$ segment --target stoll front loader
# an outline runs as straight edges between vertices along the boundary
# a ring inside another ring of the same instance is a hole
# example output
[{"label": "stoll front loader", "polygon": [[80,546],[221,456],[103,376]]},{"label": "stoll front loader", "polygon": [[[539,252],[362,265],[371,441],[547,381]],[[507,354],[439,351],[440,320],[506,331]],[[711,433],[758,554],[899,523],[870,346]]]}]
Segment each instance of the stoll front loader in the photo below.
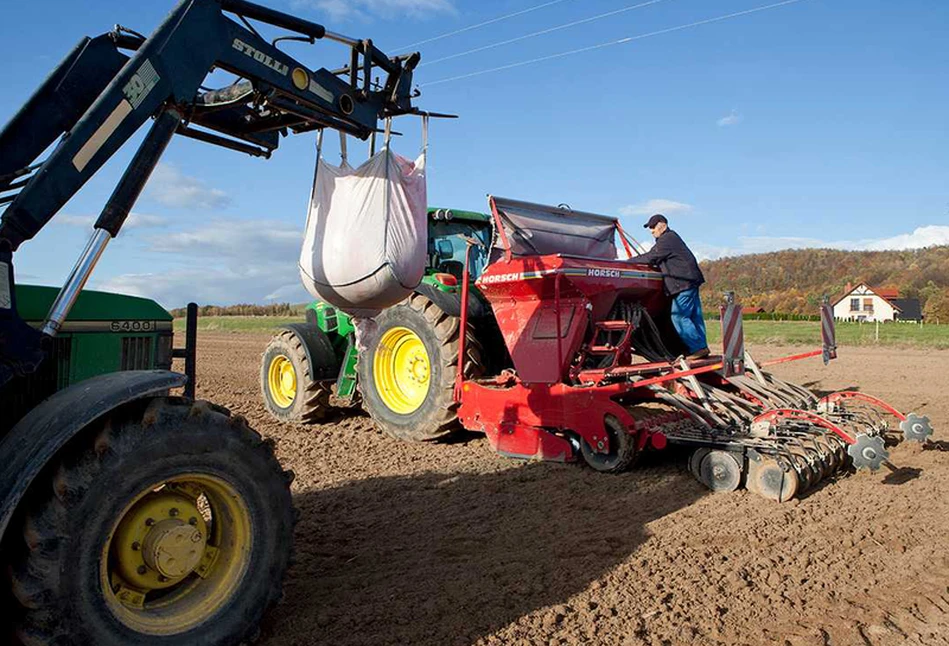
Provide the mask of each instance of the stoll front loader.
[{"label": "stoll front loader", "polygon": [[[352,325],[348,317],[323,303],[310,306],[307,324],[293,326],[280,336],[297,354],[270,347],[262,369],[263,390],[293,383],[285,401],[291,411],[297,393],[319,393],[318,404],[304,410],[304,422],[324,407],[330,387],[349,394],[356,374],[363,405],[381,429],[396,437],[411,440],[436,439],[458,428],[485,433],[496,452],[508,457],[585,463],[598,471],[618,472],[630,467],[644,450],[676,445],[690,449],[690,471],[716,492],[746,488],[775,501],[786,501],[809,490],[830,475],[851,468],[892,468],[886,447],[893,417],[904,439],[924,441],[933,433],[927,418],[901,412],[877,398],[860,392],[838,392],[822,397],[764,371],[767,365],[819,356],[828,361],[836,357],[833,316],[826,302],[821,309],[822,348],[758,364],[744,348],[740,305],[730,296],[722,308],[723,355],[689,361],[682,358],[681,343],[671,325],[669,299],[663,292],[660,272],[619,258],[617,243],[629,258],[634,245],[614,218],[501,198],[490,198],[491,220],[450,236],[455,280],[438,279],[445,270],[438,248],[448,246],[432,221],[431,279],[450,285],[433,298],[429,286],[378,316],[358,358],[352,347]],[[297,369],[290,378],[275,367],[288,365]]]},{"label": "stoll front loader", "polygon": [[[190,320],[185,375],[170,371],[173,352],[169,314],[149,301],[81,291],[108,242],[117,235],[165,148],[175,134],[267,159],[284,135],[330,128],[365,140],[377,131],[379,120],[413,112],[410,85],[418,54],[389,58],[366,40],[355,40],[327,31],[323,26],[242,0],[183,0],[149,38],[123,28],[79,42],[0,133],[0,246],[0,552],[5,580],[0,627],[2,643],[115,646],[169,644],[238,644],[253,637],[264,611],[278,600],[290,555],[294,516],[289,486],[293,475],[280,469],[271,444],[222,407],[194,399],[194,318]],[[149,119],[153,123],[100,216],[88,245],[60,291],[16,285],[13,257],[135,132]],[[316,42],[324,38],[347,45],[347,67],[334,71],[306,67],[280,48],[288,41]],[[217,90],[203,87],[204,78],[215,68],[234,74],[242,80]],[[251,20],[290,33],[265,41]]]}]

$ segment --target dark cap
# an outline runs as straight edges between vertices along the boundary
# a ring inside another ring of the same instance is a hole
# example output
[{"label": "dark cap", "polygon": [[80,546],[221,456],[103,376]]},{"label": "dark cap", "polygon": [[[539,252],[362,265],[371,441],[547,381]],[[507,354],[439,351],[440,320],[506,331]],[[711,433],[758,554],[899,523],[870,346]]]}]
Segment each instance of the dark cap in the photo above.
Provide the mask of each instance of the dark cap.
[{"label": "dark cap", "polygon": [[655,227],[659,222],[663,223],[668,224],[668,220],[661,214],[656,214],[652,216],[644,226],[644,228],[651,229]]}]

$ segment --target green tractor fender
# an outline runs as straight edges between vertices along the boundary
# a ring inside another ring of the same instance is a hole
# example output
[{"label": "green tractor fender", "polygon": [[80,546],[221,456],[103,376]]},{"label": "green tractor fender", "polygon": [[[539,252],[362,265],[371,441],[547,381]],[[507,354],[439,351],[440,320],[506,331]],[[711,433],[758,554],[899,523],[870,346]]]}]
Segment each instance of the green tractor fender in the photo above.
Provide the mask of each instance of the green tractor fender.
[{"label": "green tractor fender", "polygon": [[[444,312],[450,316],[461,317],[461,291],[460,287],[445,289],[438,285],[437,281],[423,280],[414,291],[432,301]],[[485,303],[477,294],[477,289],[470,289],[468,300],[468,315],[472,318],[481,318],[487,315],[488,311]]]},{"label": "green tractor fender", "polygon": [[315,380],[323,380],[336,379],[339,372],[340,362],[328,334],[314,324],[309,322],[305,323],[281,325],[279,329],[284,329],[292,332],[303,342],[303,348],[312,371],[311,378]]},{"label": "green tractor fender", "polygon": [[165,394],[171,389],[182,387],[188,382],[185,375],[164,370],[116,372],[93,377],[58,391],[28,413],[0,441],[0,455],[5,457],[0,469],[0,538],[4,533],[19,503],[37,476],[66,443],[95,420],[116,409],[141,398]]}]

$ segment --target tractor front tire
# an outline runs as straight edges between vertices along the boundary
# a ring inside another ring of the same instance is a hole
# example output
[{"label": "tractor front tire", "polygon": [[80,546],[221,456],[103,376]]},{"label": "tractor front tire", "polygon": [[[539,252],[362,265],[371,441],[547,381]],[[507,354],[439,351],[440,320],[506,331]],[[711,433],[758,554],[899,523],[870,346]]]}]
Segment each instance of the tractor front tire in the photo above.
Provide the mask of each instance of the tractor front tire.
[{"label": "tractor front tire", "polygon": [[[379,428],[391,436],[406,441],[427,441],[443,438],[457,429],[457,404],[454,400],[454,386],[456,381],[461,327],[459,318],[447,314],[431,300],[419,294],[414,294],[405,301],[382,312],[376,319],[357,366],[359,386],[364,407]],[[480,376],[484,371],[481,359],[481,347],[469,329],[466,340],[465,376],[470,377]]]},{"label": "tractor front tire", "polygon": [[330,409],[331,382],[317,381],[312,378],[314,373],[302,341],[297,334],[290,330],[283,330],[272,338],[262,357],[260,379],[262,393],[265,406],[270,414],[280,421],[309,424],[321,421]]},{"label": "tractor front tire", "polygon": [[294,513],[289,487],[293,474],[281,470],[271,447],[242,419],[206,402],[161,397],[143,400],[118,409],[73,439],[35,481],[8,532],[8,565],[12,592],[19,605],[11,614],[17,617],[16,636],[26,646],[73,644],[107,646],[189,644],[236,645],[255,636],[261,616],[279,599],[283,577],[291,556]]}]

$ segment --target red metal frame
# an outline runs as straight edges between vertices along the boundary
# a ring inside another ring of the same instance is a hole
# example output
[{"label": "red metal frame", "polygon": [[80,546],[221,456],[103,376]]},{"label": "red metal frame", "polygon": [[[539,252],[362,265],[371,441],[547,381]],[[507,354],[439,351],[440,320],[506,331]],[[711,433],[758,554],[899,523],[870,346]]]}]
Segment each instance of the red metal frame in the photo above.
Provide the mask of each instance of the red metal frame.
[{"label": "red metal frame", "polygon": [[636,376],[665,371],[672,371],[655,380],[643,380],[629,383],[634,387],[642,387],[682,377],[713,372],[720,370],[723,364],[718,360],[713,358],[691,362],[689,371],[681,371],[672,364],[666,362],[652,363],[643,363],[611,368],[581,370],[577,372],[577,380],[586,383],[600,383],[609,378]]},{"label": "red metal frame", "polygon": [[815,350],[809,352],[783,357],[761,362],[758,365],[762,367],[774,365],[819,356],[823,355],[823,350]]},{"label": "red metal frame", "polygon": [[862,401],[878,407],[888,412],[896,417],[901,422],[906,420],[906,415],[901,412],[891,405],[884,401],[874,396],[868,394],[855,391],[842,391],[828,394],[820,400],[820,403],[829,403],[840,400],[850,399],[854,399]]},{"label": "red metal frame", "polygon": [[[597,452],[606,453],[610,451],[610,442],[604,424],[607,414],[617,418],[630,434],[635,436],[638,450],[644,448],[659,428],[636,420],[614,397],[630,390],[632,384],[616,384],[604,386],[573,386],[566,384],[526,384],[519,382],[505,388],[469,380],[464,383],[462,402],[457,414],[464,428],[485,433],[495,450],[505,455],[561,461],[571,461],[577,457],[571,443],[558,433],[573,432]],[[677,413],[669,413],[679,419],[685,416]],[[652,444],[663,444],[662,438]],[[657,417],[657,422],[669,420]]]}]

